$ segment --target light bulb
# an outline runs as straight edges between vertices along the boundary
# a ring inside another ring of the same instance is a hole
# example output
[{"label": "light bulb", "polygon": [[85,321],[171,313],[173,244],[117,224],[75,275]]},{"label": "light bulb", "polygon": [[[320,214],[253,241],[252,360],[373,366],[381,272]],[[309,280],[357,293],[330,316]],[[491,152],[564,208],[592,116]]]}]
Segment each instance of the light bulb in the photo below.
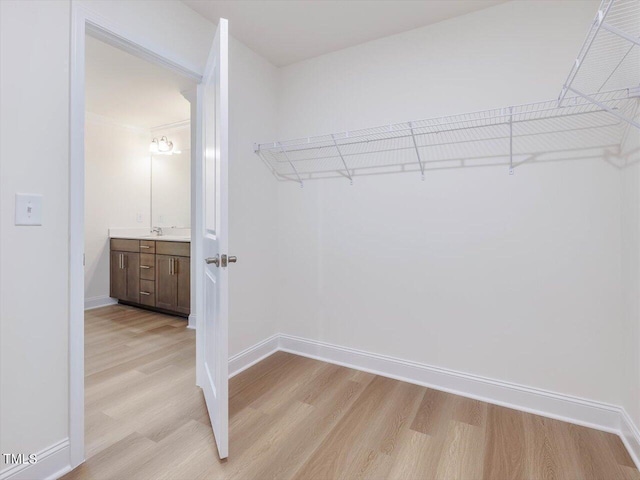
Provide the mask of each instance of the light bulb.
[{"label": "light bulb", "polygon": [[153,153],[158,153],[159,151],[158,139],[156,138],[154,138],[151,143],[149,149],[150,152]]}]

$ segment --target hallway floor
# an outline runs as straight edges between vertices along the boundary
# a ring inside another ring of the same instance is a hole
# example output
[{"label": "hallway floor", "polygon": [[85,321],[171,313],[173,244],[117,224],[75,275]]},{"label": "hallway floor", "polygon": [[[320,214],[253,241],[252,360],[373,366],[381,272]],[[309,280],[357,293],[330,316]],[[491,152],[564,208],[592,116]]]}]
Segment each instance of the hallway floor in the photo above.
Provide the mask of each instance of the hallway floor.
[{"label": "hallway floor", "polygon": [[87,311],[85,321],[86,462],[63,479],[191,480],[200,479],[435,479],[640,479],[640,475],[618,436],[610,434],[282,352],[273,355],[230,380],[230,458],[219,462],[202,394],[195,384],[195,331],[187,329],[185,319],[119,305]]}]

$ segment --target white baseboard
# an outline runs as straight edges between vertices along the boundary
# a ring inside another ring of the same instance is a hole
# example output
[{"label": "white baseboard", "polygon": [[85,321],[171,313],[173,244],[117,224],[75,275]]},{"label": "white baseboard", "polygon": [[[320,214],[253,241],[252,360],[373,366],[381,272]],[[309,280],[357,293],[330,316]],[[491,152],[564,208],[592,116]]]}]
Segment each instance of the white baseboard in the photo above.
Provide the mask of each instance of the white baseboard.
[{"label": "white baseboard", "polygon": [[229,376],[230,378],[249,368],[260,361],[279,350],[279,335],[276,334],[248,348],[229,358]]},{"label": "white baseboard", "polygon": [[[70,463],[69,438],[65,439],[37,453],[37,462],[33,464],[22,464],[10,466],[4,469],[0,473],[0,480],[32,480],[36,479],[49,480],[55,480],[71,470]],[[24,452],[15,452],[18,453],[26,453]]]},{"label": "white baseboard", "polygon": [[619,432],[620,412],[619,407],[552,392],[419,363],[287,335],[280,335],[280,349],[289,352],[361,370],[415,384],[511,408],[611,432]]},{"label": "white baseboard", "polygon": [[640,469],[640,432],[627,412],[623,409],[621,409],[621,422],[619,435],[637,467]]},{"label": "white baseboard", "polygon": [[108,296],[100,296],[87,298],[86,297],[84,306],[85,310],[89,310],[106,306],[115,304],[117,303],[117,299],[112,298]]},{"label": "white baseboard", "polygon": [[612,433],[619,435],[640,470],[640,432],[626,412],[622,407],[540,389],[429,365],[284,334],[277,334],[230,358],[229,368],[230,376],[237,374],[277,351],[282,351],[348,367],[490,403]]},{"label": "white baseboard", "polygon": [[196,315],[194,314],[190,314],[188,318],[188,323],[187,328],[196,330],[195,329],[196,327]]}]

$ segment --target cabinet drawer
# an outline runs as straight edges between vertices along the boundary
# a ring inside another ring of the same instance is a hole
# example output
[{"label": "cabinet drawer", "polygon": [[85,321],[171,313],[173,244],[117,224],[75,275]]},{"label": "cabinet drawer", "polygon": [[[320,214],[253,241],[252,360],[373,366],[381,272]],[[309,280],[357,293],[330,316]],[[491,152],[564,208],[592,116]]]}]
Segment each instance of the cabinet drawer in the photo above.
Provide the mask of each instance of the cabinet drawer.
[{"label": "cabinet drawer", "polygon": [[110,246],[112,251],[129,252],[139,252],[139,240],[121,239],[111,239]]},{"label": "cabinet drawer", "polygon": [[140,252],[143,253],[154,254],[155,252],[155,248],[156,242],[151,240],[140,240],[140,246],[139,244]]},{"label": "cabinet drawer", "polygon": [[190,256],[190,242],[156,241],[156,254],[177,256],[188,257]]},{"label": "cabinet drawer", "polygon": [[155,306],[155,282],[141,279],[140,282],[140,303],[144,305],[151,306]]},{"label": "cabinet drawer", "polygon": [[155,254],[140,253],[140,279],[155,281]]}]

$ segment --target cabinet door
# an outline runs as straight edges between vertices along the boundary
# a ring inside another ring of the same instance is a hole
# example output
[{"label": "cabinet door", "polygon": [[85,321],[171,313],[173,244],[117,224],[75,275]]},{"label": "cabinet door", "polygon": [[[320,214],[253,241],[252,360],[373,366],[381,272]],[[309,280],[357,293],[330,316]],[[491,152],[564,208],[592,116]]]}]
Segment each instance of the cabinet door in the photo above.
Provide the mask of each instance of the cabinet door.
[{"label": "cabinet door", "polygon": [[190,258],[186,257],[174,257],[177,280],[177,302],[176,311],[185,314],[190,314],[190,302],[191,298],[190,289]]},{"label": "cabinet door", "polygon": [[125,300],[132,302],[139,303],[140,299],[140,260],[139,253],[135,253],[127,252],[125,255],[126,283],[126,295]]},{"label": "cabinet door", "polygon": [[177,275],[174,275],[174,258],[167,255],[156,255],[156,307],[171,310],[175,310],[177,306]]},{"label": "cabinet door", "polygon": [[117,299],[126,300],[127,280],[126,270],[124,267],[124,257],[127,253],[116,251],[112,251],[110,254],[110,296]]}]

